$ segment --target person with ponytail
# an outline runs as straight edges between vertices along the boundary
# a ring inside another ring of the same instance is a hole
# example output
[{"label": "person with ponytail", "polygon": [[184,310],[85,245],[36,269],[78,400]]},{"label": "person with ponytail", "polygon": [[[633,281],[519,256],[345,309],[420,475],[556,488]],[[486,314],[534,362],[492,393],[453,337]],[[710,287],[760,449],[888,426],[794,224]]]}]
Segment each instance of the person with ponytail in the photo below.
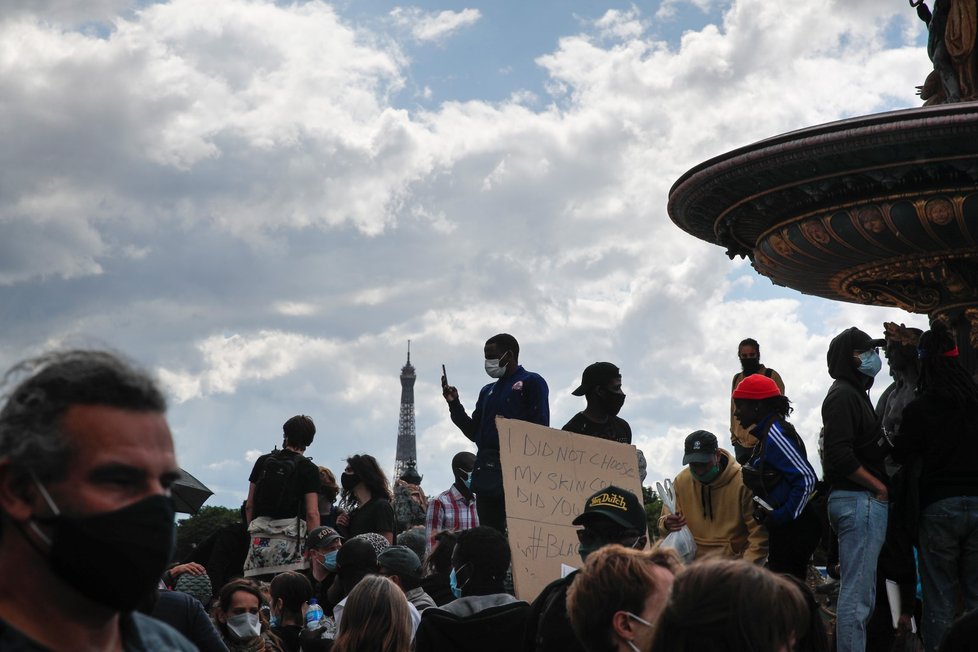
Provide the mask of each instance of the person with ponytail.
[{"label": "person with ponytail", "polygon": [[753,491],[755,498],[754,518],[768,529],[768,568],[776,572],[790,574],[802,580],[806,578],[808,564],[821,536],[821,523],[810,502],[816,490],[816,473],[808,460],[804,442],[786,418],[794,410],[774,380],[755,373],[743,379],[732,393],[736,418],[759,441],[742,470],[744,485]]},{"label": "person with ponytail", "polygon": [[893,454],[898,462],[919,464],[919,523],[918,530],[923,602],[922,631],[926,650],[936,650],[957,614],[957,594],[964,596],[964,612],[978,608],[978,461],[978,386],[968,371],[960,364],[955,339],[942,322],[936,322],[921,336],[918,346],[920,373],[916,397],[903,411],[900,436]]}]

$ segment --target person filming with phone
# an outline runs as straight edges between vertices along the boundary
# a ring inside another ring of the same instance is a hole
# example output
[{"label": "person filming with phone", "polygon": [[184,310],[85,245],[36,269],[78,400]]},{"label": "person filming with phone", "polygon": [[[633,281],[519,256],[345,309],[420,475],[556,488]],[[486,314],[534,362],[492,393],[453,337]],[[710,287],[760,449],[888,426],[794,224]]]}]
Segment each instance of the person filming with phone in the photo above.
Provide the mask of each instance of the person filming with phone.
[{"label": "person filming with phone", "polygon": [[546,382],[540,375],[526,370],[518,363],[519,345],[515,338],[508,334],[497,334],[487,340],[484,347],[485,371],[495,381],[482,387],[471,417],[467,414],[459,399],[458,389],[449,385],[444,371],[441,379],[444,398],[448,404],[452,421],[478,447],[471,482],[471,490],[477,497],[476,505],[479,521],[482,525],[492,527],[505,535],[506,515],[499,454],[499,439],[495,420],[496,416],[527,421],[549,427],[549,390]]},{"label": "person filming with phone", "polygon": [[816,473],[808,460],[804,443],[792,425],[785,420],[793,409],[774,381],[760,374],[755,374],[742,379],[732,393],[736,419],[758,440],[748,461],[742,468],[743,482],[754,494],[754,518],[768,529],[769,549],[768,568],[773,571],[792,575],[804,581],[809,561],[821,536],[821,522],[810,502],[816,491]]}]

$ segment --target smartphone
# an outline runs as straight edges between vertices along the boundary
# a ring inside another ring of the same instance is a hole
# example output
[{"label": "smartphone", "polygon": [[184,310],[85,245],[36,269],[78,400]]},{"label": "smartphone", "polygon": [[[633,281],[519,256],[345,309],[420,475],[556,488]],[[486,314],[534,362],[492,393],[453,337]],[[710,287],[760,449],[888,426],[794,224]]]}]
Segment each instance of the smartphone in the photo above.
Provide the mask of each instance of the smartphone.
[{"label": "smartphone", "polygon": [[767,502],[760,498],[754,495],[753,501],[765,509],[769,511],[774,511],[774,508],[770,506]]}]

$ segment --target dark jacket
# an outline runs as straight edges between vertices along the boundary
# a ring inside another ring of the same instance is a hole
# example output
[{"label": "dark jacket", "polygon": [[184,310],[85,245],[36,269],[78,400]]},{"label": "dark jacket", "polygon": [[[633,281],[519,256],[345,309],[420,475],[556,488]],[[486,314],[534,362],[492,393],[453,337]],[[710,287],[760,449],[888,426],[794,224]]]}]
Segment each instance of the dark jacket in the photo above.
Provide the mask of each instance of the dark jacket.
[{"label": "dark jacket", "polygon": [[543,590],[530,606],[527,616],[523,647],[524,652],[585,652],[585,649],[576,636],[571,626],[567,613],[566,600],[567,592],[574,578],[579,571],[575,571],[565,577],[556,579],[547,586]]},{"label": "dark jacket", "polygon": [[198,600],[191,595],[178,591],[160,590],[150,616],[171,626],[182,634],[202,652],[227,652],[227,648]]},{"label": "dark jacket", "polygon": [[978,495],[978,473],[975,469],[975,462],[978,457],[978,411],[973,407],[960,407],[948,398],[926,394],[911,401],[903,411],[900,435],[893,456],[898,462],[907,463],[917,459],[921,460],[919,487],[919,510],[936,501],[950,497]]},{"label": "dark jacket", "polygon": [[869,337],[855,328],[850,328],[833,338],[828,349],[827,360],[829,374],[834,380],[823,402],[821,410],[824,430],[823,459],[824,480],[835,490],[869,490],[846,478],[861,466],[885,483],[886,477],[882,459],[872,459],[872,448],[880,433],[880,425],[873,405],[868,394],[872,379],[858,372],[853,363],[853,342],[858,334],[862,340]]},{"label": "dark jacket", "polygon": [[415,638],[416,652],[493,652],[522,650],[523,636],[529,605],[525,602],[516,600],[507,594],[493,594],[482,596],[467,596],[454,601],[443,607],[434,607],[424,610]]}]

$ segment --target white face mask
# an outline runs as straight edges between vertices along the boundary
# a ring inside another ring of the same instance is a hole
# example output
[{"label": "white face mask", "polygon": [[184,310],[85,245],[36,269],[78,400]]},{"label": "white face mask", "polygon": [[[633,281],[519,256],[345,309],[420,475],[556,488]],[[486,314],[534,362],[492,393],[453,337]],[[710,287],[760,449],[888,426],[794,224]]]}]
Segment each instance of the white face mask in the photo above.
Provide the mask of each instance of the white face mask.
[{"label": "white face mask", "polygon": [[[637,615],[630,612],[625,612],[627,616],[644,625],[652,629],[653,624]],[[640,652],[639,648],[630,640],[625,640],[626,644],[635,652]]]},{"label": "white face mask", "polygon": [[493,378],[500,378],[504,376],[507,369],[507,365],[500,365],[501,362],[506,356],[505,352],[500,358],[492,359],[485,359],[485,370],[488,375]]},{"label": "white face mask", "polygon": [[232,616],[228,618],[227,623],[228,628],[238,639],[243,640],[254,638],[260,635],[261,631],[261,626],[258,614],[245,613]]}]

